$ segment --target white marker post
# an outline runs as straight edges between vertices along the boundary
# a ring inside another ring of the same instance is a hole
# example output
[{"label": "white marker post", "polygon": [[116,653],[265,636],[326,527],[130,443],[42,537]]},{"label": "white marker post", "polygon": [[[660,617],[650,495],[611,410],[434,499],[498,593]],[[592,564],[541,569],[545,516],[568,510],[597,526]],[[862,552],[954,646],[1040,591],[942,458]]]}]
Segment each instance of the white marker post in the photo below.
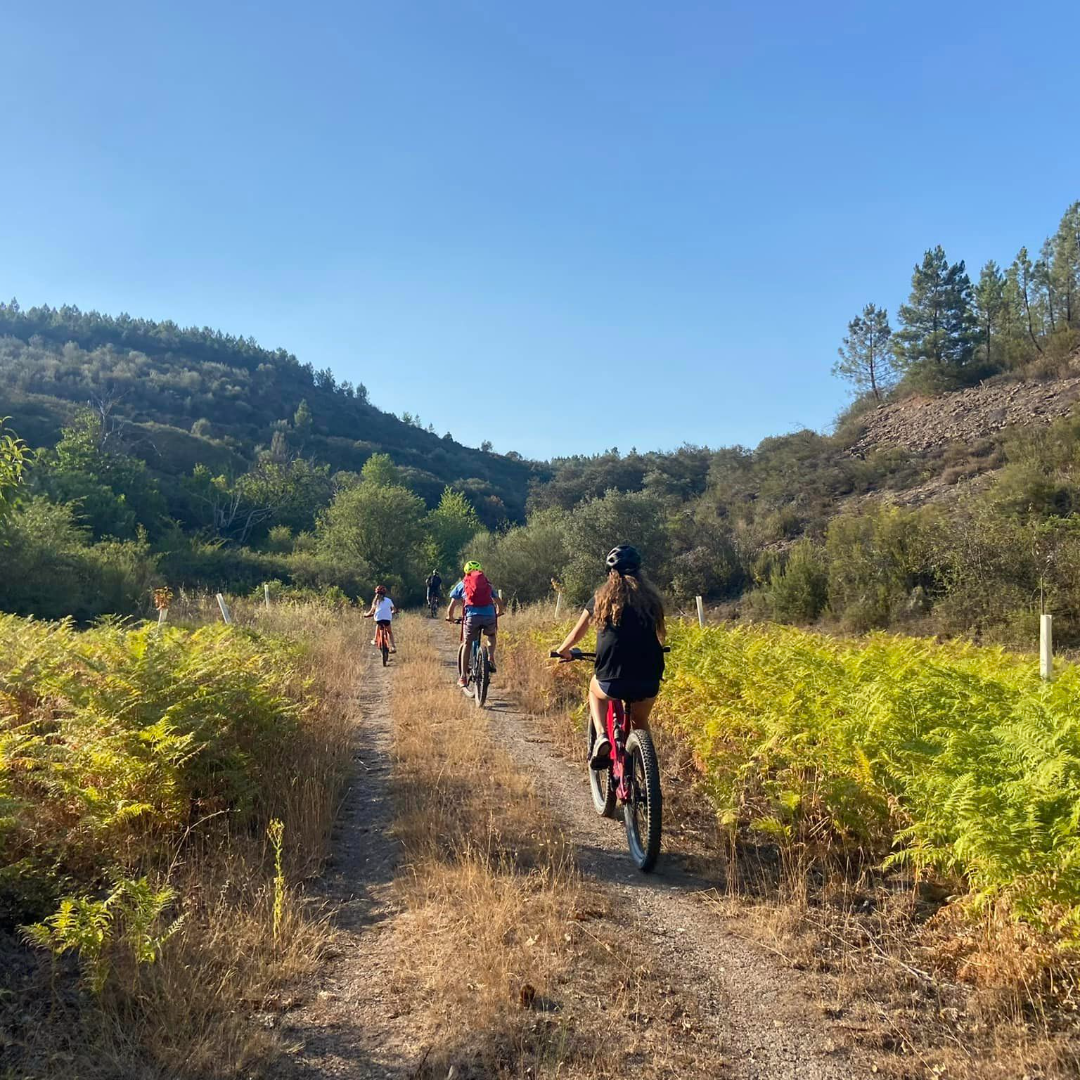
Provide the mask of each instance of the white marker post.
[{"label": "white marker post", "polygon": [[168,607],[162,607],[157,610],[159,611],[158,618],[158,625],[162,625],[166,622],[168,614]]},{"label": "white marker post", "polygon": [[1040,620],[1040,677],[1047,682],[1053,679],[1052,614],[1042,614]]},{"label": "white marker post", "polygon": [[555,614],[556,620],[559,616],[560,613],[562,594],[560,590],[557,594],[555,609]]},{"label": "white marker post", "polygon": [[703,599],[699,594],[696,598],[696,603],[699,626],[704,628],[705,622],[704,616]]},{"label": "white marker post", "polygon": [[223,620],[227,624],[231,624],[232,621],[228,607],[222,594],[218,593],[216,597]]},{"label": "white marker post", "polygon": [[268,612],[271,608],[270,587],[268,583],[264,583],[264,591],[265,607]]}]

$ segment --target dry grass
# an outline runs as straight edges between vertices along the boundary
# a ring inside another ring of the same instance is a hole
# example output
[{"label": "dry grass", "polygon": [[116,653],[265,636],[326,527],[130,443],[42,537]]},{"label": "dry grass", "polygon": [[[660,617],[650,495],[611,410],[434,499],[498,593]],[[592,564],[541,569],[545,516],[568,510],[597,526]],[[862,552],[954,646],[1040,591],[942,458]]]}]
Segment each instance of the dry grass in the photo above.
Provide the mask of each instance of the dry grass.
[{"label": "dry grass", "polygon": [[[620,1057],[635,1060],[648,1076],[693,1076],[715,1052],[695,1026],[693,1006],[639,958],[648,952],[621,929],[606,897],[583,881],[574,866],[573,854],[522,767],[493,740],[486,715],[453,689],[448,671],[431,646],[414,646],[397,675],[393,703],[398,838],[404,845],[406,864],[398,883],[414,948],[403,960],[398,981],[414,1001],[415,1022],[433,1033],[424,1074],[443,1080],[452,1064],[460,1076],[605,1077],[620,1074]],[[612,1055],[612,1024],[620,1035],[620,1054]],[[401,633],[422,636],[421,626],[405,624]]]},{"label": "dry grass", "polygon": [[[717,882],[716,907],[727,928],[754,938],[794,968],[828,973],[833,992],[820,1006],[855,1043],[879,1052],[880,1071],[897,1077],[1016,1078],[1064,1078],[1080,1075],[1080,986],[1046,961],[1048,944],[997,910],[977,920],[930,887],[900,873],[882,875],[874,867],[831,865],[785,858],[771,845],[759,845],[744,834],[734,845],[716,825],[689,750],[681,740],[660,728],[655,731],[665,790],[665,852],[685,860]],[[580,759],[586,665],[558,666],[547,660],[547,650],[565,632],[549,605],[520,611],[504,630],[500,669],[514,686],[522,688],[522,704],[545,722],[558,747],[572,760]]]},{"label": "dry grass", "polygon": [[179,843],[162,850],[156,866],[147,868],[156,882],[171,884],[177,896],[172,915],[184,918],[156,963],[136,967],[119,949],[113,974],[99,1001],[77,984],[74,965],[32,957],[10,937],[0,945],[0,1076],[96,1078],[189,1076],[224,1077],[260,1075],[279,1050],[272,1014],[288,1005],[288,989],[301,976],[315,970],[332,936],[325,912],[303,898],[303,881],[317,873],[328,848],[331,828],[348,768],[352,728],[355,722],[356,642],[358,617],[305,606],[251,617],[267,629],[293,637],[303,650],[312,684],[296,687],[296,694],[319,695],[318,707],[307,710],[300,738],[271,772],[273,788],[262,795],[285,826],[283,858],[285,892],[275,935],[273,851],[265,834],[231,830],[226,814],[195,822]]}]

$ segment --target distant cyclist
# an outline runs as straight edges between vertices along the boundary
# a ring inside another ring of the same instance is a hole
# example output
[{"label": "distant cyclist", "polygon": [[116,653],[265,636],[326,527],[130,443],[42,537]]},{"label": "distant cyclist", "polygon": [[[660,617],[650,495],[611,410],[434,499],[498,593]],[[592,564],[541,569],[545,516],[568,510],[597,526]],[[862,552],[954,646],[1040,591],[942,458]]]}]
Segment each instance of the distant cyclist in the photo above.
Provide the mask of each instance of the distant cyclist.
[{"label": "distant cyclist", "polygon": [[442,581],[441,576],[437,569],[433,569],[426,581],[426,594],[427,602],[429,606],[433,603],[437,605],[440,599]]},{"label": "distant cyclist", "polygon": [[[363,618],[374,618],[377,626],[385,629],[390,647],[390,652],[397,653],[392,628],[392,619],[397,610],[392,600],[388,595],[386,587],[382,585],[378,585],[369,611],[365,614]],[[376,644],[376,640],[372,640],[372,645]]]},{"label": "distant cyclist", "polygon": [[618,545],[606,557],[607,578],[587,604],[578,621],[557,652],[566,659],[570,659],[570,650],[585,634],[591,621],[595,623],[597,632],[595,672],[589,687],[590,713],[597,736],[590,765],[594,768],[605,768],[609,762],[610,746],[605,730],[605,717],[609,699],[619,699],[631,706],[633,726],[648,729],[648,720],[657,696],[664,667],[665,614],[661,595],[641,570],[641,555],[631,545]]},{"label": "distant cyclist", "polygon": [[471,648],[472,644],[483,634],[489,641],[490,672],[495,672],[495,652],[497,640],[497,617],[502,614],[503,607],[501,599],[483,572],[482,565],[477,561],[471,560],[465,563],[463,577],[450,592],[450,602],[446,617],[448,621],[453,621],[459,604],[463,606],[464,615],[463,632],[463,669],[459,682],[460,686],[467,687]]}]

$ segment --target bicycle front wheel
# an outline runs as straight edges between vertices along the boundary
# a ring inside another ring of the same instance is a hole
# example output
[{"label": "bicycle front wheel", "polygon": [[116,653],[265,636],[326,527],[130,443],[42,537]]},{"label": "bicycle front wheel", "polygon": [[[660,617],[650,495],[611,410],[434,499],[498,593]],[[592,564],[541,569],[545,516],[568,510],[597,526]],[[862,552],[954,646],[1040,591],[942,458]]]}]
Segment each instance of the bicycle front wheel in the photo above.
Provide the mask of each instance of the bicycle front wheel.
[{"label": "bicycle front wheel", "polygon": [[630,852],[640,871],[647,872],[653,868],[660,852],[662,816],[662,797],[658,762],[650,734],[643,730],[633,730],[626,741],[626,754],[631,771],[630,798],[622,807]]}]

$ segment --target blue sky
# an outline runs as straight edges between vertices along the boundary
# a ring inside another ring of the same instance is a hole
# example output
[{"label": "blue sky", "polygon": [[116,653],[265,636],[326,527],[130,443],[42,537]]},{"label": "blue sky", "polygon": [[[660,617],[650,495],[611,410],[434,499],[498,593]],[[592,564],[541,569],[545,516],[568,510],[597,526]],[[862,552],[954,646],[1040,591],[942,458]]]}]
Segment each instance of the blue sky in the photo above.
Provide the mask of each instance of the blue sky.
[{"label": "blue sky", "polygon": [[1079,75],[1069,50],[1080,35],[1078,3],[879,3],[411,2],[38,3],[7,4],[0,27],[0,295],[221,327],[365,383],[380,407],[415,413],[463,441],[539,457],[607,448],[746,443],[803,426],[827,429],[847,395],[828,373],[848,319],[870,300],[895,311],[924,248],[939,243],[974,272],[989,257],[1007,263],[1023,243],[1035,249],[1080,192]]}]

